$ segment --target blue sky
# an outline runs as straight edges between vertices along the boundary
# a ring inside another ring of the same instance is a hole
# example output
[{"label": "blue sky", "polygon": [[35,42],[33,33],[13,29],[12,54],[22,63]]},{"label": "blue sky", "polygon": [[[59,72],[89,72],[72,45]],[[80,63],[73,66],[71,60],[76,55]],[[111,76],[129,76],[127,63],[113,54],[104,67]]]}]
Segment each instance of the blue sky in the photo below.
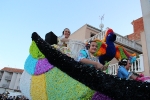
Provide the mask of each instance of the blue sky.
[{"label": "blue sky", "polygon": [[140,1],[141,0],[23,0],[2,0],[4,1],[0,1],[0,69],[4,67],[8,67],[19,68],[23,69],[24,67],[24,63],[29,53],[29,47],[31,43],[31,36],[32,32],[37,32],[43,39],[45,35],[47,32],[52,31],[58,36],[62,35],[61,34],[63,29],[67,27],[71,30],[72,33],[85,24],[88,24],[93,26],[99,28],[100,20],[99,16],[105,14],[103,24],[104,22],[105,28],[110,27],[116,32],[124,36],[133,32],[133,28],[131,24],[132,21],[142,16]]}]

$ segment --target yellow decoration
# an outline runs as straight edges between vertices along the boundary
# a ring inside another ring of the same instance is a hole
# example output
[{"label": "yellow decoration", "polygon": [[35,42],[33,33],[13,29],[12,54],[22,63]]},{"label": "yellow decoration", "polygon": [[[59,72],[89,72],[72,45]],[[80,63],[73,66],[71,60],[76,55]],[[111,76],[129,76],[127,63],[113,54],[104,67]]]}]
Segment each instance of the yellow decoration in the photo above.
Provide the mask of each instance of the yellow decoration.
[{"label": "yellow decoration", "polygon": [[32,100],[47,100],[48,99],[47,96],[46,89],[46,85],[45,81],[46,83],[45,76],[43,73],[42,75],[34,76],[32,76],[31,85],[30,89],[31,88],[30,92],[31,90],[31,94]]}]

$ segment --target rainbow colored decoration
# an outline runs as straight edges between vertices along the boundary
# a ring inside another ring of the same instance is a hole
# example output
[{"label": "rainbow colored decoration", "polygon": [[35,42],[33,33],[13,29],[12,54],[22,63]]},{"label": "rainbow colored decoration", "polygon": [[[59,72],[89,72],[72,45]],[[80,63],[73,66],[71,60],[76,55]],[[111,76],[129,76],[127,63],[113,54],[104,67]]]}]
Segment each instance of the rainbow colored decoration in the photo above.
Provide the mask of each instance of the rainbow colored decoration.
[{"label": "rainbow colored decoration", "polygon": [[22,91],[23,94],[28,98],[34,100],[88,100],[92,99],[93,100],[97,100],[97,97],[102,96],[104,97],[102,98],[107,98],[107,100],[110,100],[110,98],[104,96],[98,92],[92,90],[83,84],[72,78],[57,68],[50,64],[43,54],[41,52],[36,45],[34,41],[32,41],[29,51],[30,53],[25,62],[24,68],[25,70],[20,81],[21,86],[20,87]]},{"label": "rainbow colored decoration", "polygon": [[110,61],[114,58],[115,58],[119,61],[124,58],[128,58],[132,64],[135,60],[136,62],[136,56],[135,52],[134,54],[132,54],[126,51],[128,50],[125,49],[121,46],[115,46],[114,43],[116,39],[116,35],[112,29],[110,28],[109,28],[105,31],[105,35],[103,40],[102,41],[106,43],[107,46],[105,50],[106,51],[105,54],[99,56],[99,59],[100,63],[105,64],[105,61],[109,62]]},{"label": "rainbow colored decoration", "polygon": [[103,40],[102,41],[106,43],[107,47],[105,50],[107,52],[103,55],[99,56],[99,62],[104,65],[105,65],[105,62],[109,62],[110,61],[114,58],[116,53],[116,49],[114,43],[114,42],[116,39],[116,34],[114,34],[113,30],[109,28],[105,31],[105,35]]},{"label": "rainbow colored decoration", "polygon": [[[35,32],[32,35],[32,41],[29,52],[30,52],[25,62],[24,69],[25,69],[21,77],[20,82],[20,89],[24,96],[31,100],[101,100],[115,100],[113,99],[119,100],[123,98],[127,100],[132,99],[132,100],[136,99],[149,100],[150,98],[150,84],[145,82],[146,83],[143,83],[135,81],[126,81],[125,79],[121,79],[115,76],[106,74],[100,70],[96,70],[95,67],[92,67],[86,64],[83,64],[79,62],[77,62],[73,59],[62,53],[51,46],[46,42]],[[121,54],[118,53],[118,56],[123,55]],[[125,57],[124,54],[123,57]],[[129,56],[130,58],[130,53]]]},{"label": "rainbow colored decoration", "polygon": [[[98,45],[97,50],[94,55],[95,56],[99,57],[100,56],[106,54],[106,52],[107,44],[104,42],[98,39],[93,40],[91,41],[95,41],[97,44]],[[88,45],[90,43],[88,42],[84,45]]]},{"label": "rainbow colored decoration", "polygon": [[134,53],[132,54],[128,52],[121,46],[116,46],[116,53],[115,58],[120,61],[121,59],[126,58],[130,59],[130,62],[133,63],[136,59],[136,54]]},{"label": "rainbow colored decoration", "polygon": [[94,55],[95,56],[100,56],[105,54],[106,52],[107,44],[100,40],[97,39],[93,41],[97,41],[96,42],[98,46],[98,48]]}]

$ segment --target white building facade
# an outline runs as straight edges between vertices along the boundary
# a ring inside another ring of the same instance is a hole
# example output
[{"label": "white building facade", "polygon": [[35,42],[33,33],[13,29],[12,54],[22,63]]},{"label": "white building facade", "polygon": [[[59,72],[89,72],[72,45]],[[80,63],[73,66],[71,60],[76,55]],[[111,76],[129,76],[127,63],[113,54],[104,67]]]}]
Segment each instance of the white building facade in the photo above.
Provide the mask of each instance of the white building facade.
[{"label": "white building facade", "polygon": [[0,70],[0,94],[1,94],[7,91],[11,93],[21,93],[19,86],[20,78],[22,74],[23,70],[22,69],[18,69],[14,68],[4,67],[4,68]]}]

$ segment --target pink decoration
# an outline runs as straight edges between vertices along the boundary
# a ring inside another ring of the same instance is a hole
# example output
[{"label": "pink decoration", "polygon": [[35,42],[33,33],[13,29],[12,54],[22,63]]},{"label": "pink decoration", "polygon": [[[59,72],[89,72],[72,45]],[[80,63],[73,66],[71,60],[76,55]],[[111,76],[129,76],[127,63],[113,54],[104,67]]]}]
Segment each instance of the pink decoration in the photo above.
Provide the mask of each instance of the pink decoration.
[{"label": "pink decoration", "polygon": [[145,82],[150,82],[150,77],[148,76],[142,76],[144,77],[139,77],[135,80]]}]

